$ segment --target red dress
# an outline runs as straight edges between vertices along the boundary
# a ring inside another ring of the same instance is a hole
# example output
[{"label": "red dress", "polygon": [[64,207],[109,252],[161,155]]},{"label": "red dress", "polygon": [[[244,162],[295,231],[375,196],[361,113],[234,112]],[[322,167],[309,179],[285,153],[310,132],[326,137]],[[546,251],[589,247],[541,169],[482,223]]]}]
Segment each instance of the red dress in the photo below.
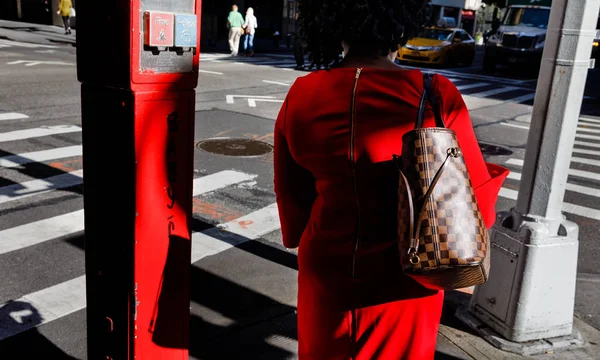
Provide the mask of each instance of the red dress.
[{"label": "red dress", "polygon": [[[298,300],[299,359],[394,359],[433,360],[443,301],[443,292],[427,290],[401,272],[396,241],[398,172],[391,160],[393,154],[401,154],[403,134],[413,129],[423,88],[422,72],[365,68],[356,82],[357,68],[341,68],[328,71],[320,71],[297,79],[289,92],[275,125],[275,189],[279,210],[284,245],[289,248],[299,247]],[[457,88],[446,78],[436,75],[433,82],[443,110],[442,115],[447,126],[456,131],[486,223],[490,228],[495,219],[495,205],[500,188],[507,175],[506,169],[485,163],[477,142],[467,109]],[[426,127],[434,125],[432,111],[427,111]],[[355,120],[351,119],[354,98]]]}]

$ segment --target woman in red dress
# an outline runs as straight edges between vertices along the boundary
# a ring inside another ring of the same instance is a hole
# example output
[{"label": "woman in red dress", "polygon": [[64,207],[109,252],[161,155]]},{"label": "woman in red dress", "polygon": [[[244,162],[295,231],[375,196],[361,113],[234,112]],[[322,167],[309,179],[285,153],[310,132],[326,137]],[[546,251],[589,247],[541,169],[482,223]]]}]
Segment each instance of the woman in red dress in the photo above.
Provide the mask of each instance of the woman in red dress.
[{"label": "woman in red dress", "polygon": [[[306,0],[300,3],[304,32],[312,35],[316,28],[320,39],[307,39],[309,45],[319,43],[321,56],[331,59],[330,49],[337,50],[341,42],[345,57],[338,67],[298,78],[290,90],[275,124],[275,187],[285,247],[298,249],[298,334],[300,359],[394,359],[433,360],[443,303],[443,292],[426,289],[402,273],[397,244],[397,205],[398,171],[391,161],[393,154],[401,154],[402,135],[413,128],[423,87],[422,72],[404,70],[394,63],[398,47],[414,36],[423,22],[425,0]],[[507,173],[505,169],[486,163],[479,148],[467,109],[457,88],[446,78],[435,75],[433,85],[446,126],[456,132],[486,224],[491,227],[495,219],[495,205],[498,193]],[[425,126],[434,126],[433,114],[429,109]]]}]

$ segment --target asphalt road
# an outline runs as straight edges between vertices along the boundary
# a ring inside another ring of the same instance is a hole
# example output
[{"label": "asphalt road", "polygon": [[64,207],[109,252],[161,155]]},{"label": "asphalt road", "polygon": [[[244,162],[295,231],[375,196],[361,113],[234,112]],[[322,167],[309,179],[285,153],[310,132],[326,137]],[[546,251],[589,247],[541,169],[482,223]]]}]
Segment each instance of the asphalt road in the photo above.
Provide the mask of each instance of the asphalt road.
[{"label": "asphalt road", "polygon": [[[0,330],[0,353],[3,359],[30,359],[43,354],[47,358],[85,358],[85,300],[81,279],[84,274],[82,207],[80,86],[76,77],[74,48],[66,46],[29,47],[5,41],[0,48],[0,204],[0,295]],[[193,280],[219,288],[224,287],[229,295],[207,304],[196,292],[192,303],[193,326],[217,337],[232,327],[251,323],[256,316],[278,318],[284,331],[276,336],[277,349],[288,356],[293,342],[280,340],[294,338],[288,331],[293,318],[295,295],[294,269],[285,250],[280,249],[281,237],[274,210],[272,155],[251,156],[242,149],[242,156],[224,156],[196,148],[194,166],[198,190],[194,199],[195,232],[223,223],[241,237],[258,240],[244,247],[228,248],[197,260],[193,265]],[[274,120],[290,85],[305,73],[294,71],[293,56],[276,54],[234,59],[222,54],[202,54],[201,77],[197,88],[195,141],[200,146],[203,141],[227,138],[259,141],[272,145]],[[476,132],[480,142],[500,146],[506,153],[486,152],[486,160],[510,167],[514,174],[507,180],[497,210],[508,210],[515,205],[514,193],[518,188],[529,124],[522,116],[532,111],[536,80],[515,76],[491,77],[480,73],[477,62],[473,68],[427,69],[445,74],[457,84],[471,110]],[[572,204],[564,214],[580,226],[579,272],[576,314],[600,330],[600,251],[597,244],[600,222],[600,119],[587,116],[581,119],[565,202]],[[591,86],[582,109],[584,114],[599,114],[599,99],[591,96],[598,90]],[[191,350],[191,358],[207,358],[198,345]],[[258,254],[264,254],[250,263],[246,253]],[[273,252],[269,249],[280,251],[277,259],[264,255]],[[220,184],[210,191],[204,190],[208,184]],[[239,228],[240,219],[253,226]],[[251,299],[242,305],[237,298]]]}]

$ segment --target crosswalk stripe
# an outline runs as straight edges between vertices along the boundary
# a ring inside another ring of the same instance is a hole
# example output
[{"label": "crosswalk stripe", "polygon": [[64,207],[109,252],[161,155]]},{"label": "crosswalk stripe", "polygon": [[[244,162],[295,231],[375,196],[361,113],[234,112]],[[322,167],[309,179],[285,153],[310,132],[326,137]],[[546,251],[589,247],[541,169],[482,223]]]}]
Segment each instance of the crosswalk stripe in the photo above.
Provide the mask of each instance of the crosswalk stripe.
[{"label": "crosswalk stripe", "polygon": [[600,134],[600,129],[592,129],[579,126],[577,128],[578,131],[582,131],[584,132]]},{"label": "crosswalk stripe", "polygon": [[83,170],[66,173],[43,179],[37,179],[21,183],[11,185],[0,188],[0,204],[12,201],[20,200],[27,197],[43,194],[55,190],[57,190],[79,185],[83,183]]},{"label": "crosswalk stripe", "polygon": [[[25,323],[18,326],[9,326],[5,323],[0,323],[0,341],[30,329],[50,322],[69,315],[86,307],[86,282],[85,275],[24,296],[16,300],[20,305],[11,312],[11,301],[0,306],[9,316],[23,309],[23,303],[29,304],[32,308],[38,311],[42,319],[40,323]],[[205,257],[214,255],[247,241],[255,239],[279,228],[279,219],[276,205],[273,204],[264,208],[225,224],[192,235],[192,253],[191,264]]]},{"label": "crosswalk stripe", "polygon": [[[600,220],[600,210],[594,209],[589,208],[569,203],[563,202],[562,207],[562,211],[579,216],[596,220]],[[518,191],[513,190],[502,187],[499,193],[499,196],[512,200],[517,200],[518,196]]]},{"label": "crosswalk stripe", "polygon": [[4,142],[22,140],[33,138],[69,133],[80,132],[82,130],[80,127],[72,125],[61,125],[57,126],[51,126],[34,128],[32,129],[20,130],[4,133],[0,133],[0,142]]},{"label": "crosswalk stripe", "polygon": [[[83,183],[83,169],[78,171],[57,175],[49,178],[41,179],[37,179],[0,188],[0,204],[12,201],[20,200],[27,197],[43,194],[52,191],[71,187],[79,185]],[[193,183],[194,188],[193,192],[194,196],[204,193],[216,190],[220,188],[254,179],[257,176],[234,171],[225,171],[218,173],[195,179]]]},{"label": "crosswalk stripe", "polygon": [[[1,231],[0,232],[0,255],[10,251],[16,250],[31,246],[57,238],[70,235],[83,230],[83,209],[75,212]],[[227,170],[202,177],[194,180],[193,195],[196,196],[208,193],[229,186],[245,182],[256,178],[256,175],[248,174],[231,170]]]},{"label": "crosswalk stripe", "polygon": [[0,113],[0,121],[14,120],[18,120],[30,118],[26,115],[22,114],[12,112],[14,113]]},{"label": "crosswalk stripe", "polygon": [[[587,129],[580,126],[577,127],[577,132],[576,137],[595,140],[600,140],[600,136],[597,136],[585,134],[581,134],[582,131],[585,132],[600,133],[600,130],[592,129]],[[528,130],[530,129],[530,127],[525,125],[521,125],[510,123],[502,122],[501,125]]]},{"label": "crosswalk stripe", "polygon": [[[584,154],[591,155],[600,156],[600,151],[591,150],[576,148],[574,148],[573,153]],[[600,144],[597,145],[600,147]]]},{"label": "crosswalk stripe", "polygon": [[[280,228],[280,224],[278,212],[276,204],[272,204],[264,208],[225,224],[192,235],[192,264],[205,257],[213,255],[238,245],[248,240],[256,239],[268,233],[276,230]],[[216,242],[215,239],[221,239]],[[228,235],[233,233],[234,236]]]},{"label": "crosswalk stripe", "polygon": [[505,86],[507,87],[502,87],[478,93],[469,94],[469,96],[477,97],[481,97],[482,98],[497,95],[502,93],[509,92],[514,90],[518,90],[520,88],[509,86]]},{"label": "crosswalk stripe", "polygon": [[[566,189],[570,191],[582,194],[596,197],[600,197],[600,189],[592,188],[578,185],[569,183],[566,184]],[[520,181],[522,177],[522,174],[518,172],[509,172],[508,178],[513,180]]]},{"label": "crosswalk stripe", "polygon": [[490,84],[488,83],[475,83],[471,84],[459,86],[456,88],[460,91],[466,90],[474,88],[487,86]]},{"label": "crosswalk stripe", "polygon": [[10,47],[12,46],[16,47],[35,48],[57,48],[57,46],[28,43],[21,42],[10,40],[0,39],[0,44]]},{"label": "crosswalk stripe", "polygon": [[74,146],[58,148],[47,150],[13,155],[0,158],[0,168],[14,168],[23,165],[35,162],[42,162],[46,161],[78,156],[82,156],[82,145]]},{"label": "crosswalk stripe", "polygon": [[583,146],[596,148],[600,148],[600,144],[596,143],[581,141],[577,141],[577,140],[573,143],[578,146]]},{"label": "crosswalk stripe", "polygon": [[[593,180],[597,180],[600,181],[600,174],[595,173],[587,171],[585,171],[574,169],[569,169],[569,174],[574,176]],[[508,160],[507,159],[506,164],[518,166],[523,166],[524,164],[524,160],[512,158]],[[587,160],[589,159],[584,159]]]},{"label": "crosswalk stripe", "polygon": [[228,186],[253,180],[257,177],[257,175],[249,174],[231,170],[227,170],[194,179],[193,188],[193,195],[196,196],[217,190]]},{"label": "crosswalk stripe", "polygon": [[84,230],[84,210],[77,211],[27,224],[1,231],[0,232],[0,255],[39,244],[48,241],[79,232]]},{"label": "crosswalk stripe", "polygon": [[584,121],[586,120],[581,120],[579,123],[580,127],[579,125],[580,128],[591,127],[596,128],[600,128],[600,124],[590,123]]},{"label": "crosswalk stripe", "polygon": [[584,134],[580,134],[579,131],[576,135],[576,137],[585,139],[596,140],[600,141],[600,136],[590,135]]},{"label": "crosswalk stripe", "polygon": [[535,93],[531,93],[529,94],[523,95],[518,97],[507,100],[507,102],[520,103],[532,100],[535,98]]},{"label": "crosswalk stripe", "polygon": [[595,123],[600,124],[600,118],[593,118],[585,116],[581,116],[580,119],[581,120],[585,122]]},{"label": "crosswalk stripe", "polygon": [[39,324],[31,322],[8,326],[7,322],[0,323],[0,341],[28,330],[38,325],[44,324],[68,315],[85,308],[86,302],[85,276],[81,276],[76,278],[48,288],[26,295],[14,302],[18,307],[11,311],[11,302],[1,305],[0,308],[6,316],[10,316],[19,311],[22,311],[26,304],[39,313],[41,319]]}]

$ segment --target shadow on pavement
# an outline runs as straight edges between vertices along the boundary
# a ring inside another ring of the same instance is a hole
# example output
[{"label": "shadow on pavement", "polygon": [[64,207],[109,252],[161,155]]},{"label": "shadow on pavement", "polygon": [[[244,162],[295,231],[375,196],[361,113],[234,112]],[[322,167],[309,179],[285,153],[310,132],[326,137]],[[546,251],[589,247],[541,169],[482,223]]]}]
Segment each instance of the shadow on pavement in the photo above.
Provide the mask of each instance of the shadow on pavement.
[{"label": "shadow on pavement", "polygon": [[[83,178],[70,174],[66,171],[43,163],[30,160],[13,153],[8,152],[4,150],[0,150],[0,158],[16,163],[21,165],[14,167],[8,167],[8,168],[35,179],[43,180],[63,191],[69,191],[78,194],[83,194],[82,188]],[[19,184],[13,181],[0,177],[0,188],[7,186],[15,186]],[[23,188],[20,187],[14,191],[1,194],[7,196],[21,196]],[[27,194],[34,194],[37,192],[27,192]],[[61,164],[60,160],[54,164]],[[64,184],[72,184],[69,186],[64,186]]]},{"label": "shadow on pavement", "polygon": [[0,350],[1,358],[6,360],[31,359],[78,360],[67,354],[57,347],[44,336],[40,334],[35,326],[41,324],[44,319],[37,309],[29,303],[20,301],[12,301],[0,308]]}]

